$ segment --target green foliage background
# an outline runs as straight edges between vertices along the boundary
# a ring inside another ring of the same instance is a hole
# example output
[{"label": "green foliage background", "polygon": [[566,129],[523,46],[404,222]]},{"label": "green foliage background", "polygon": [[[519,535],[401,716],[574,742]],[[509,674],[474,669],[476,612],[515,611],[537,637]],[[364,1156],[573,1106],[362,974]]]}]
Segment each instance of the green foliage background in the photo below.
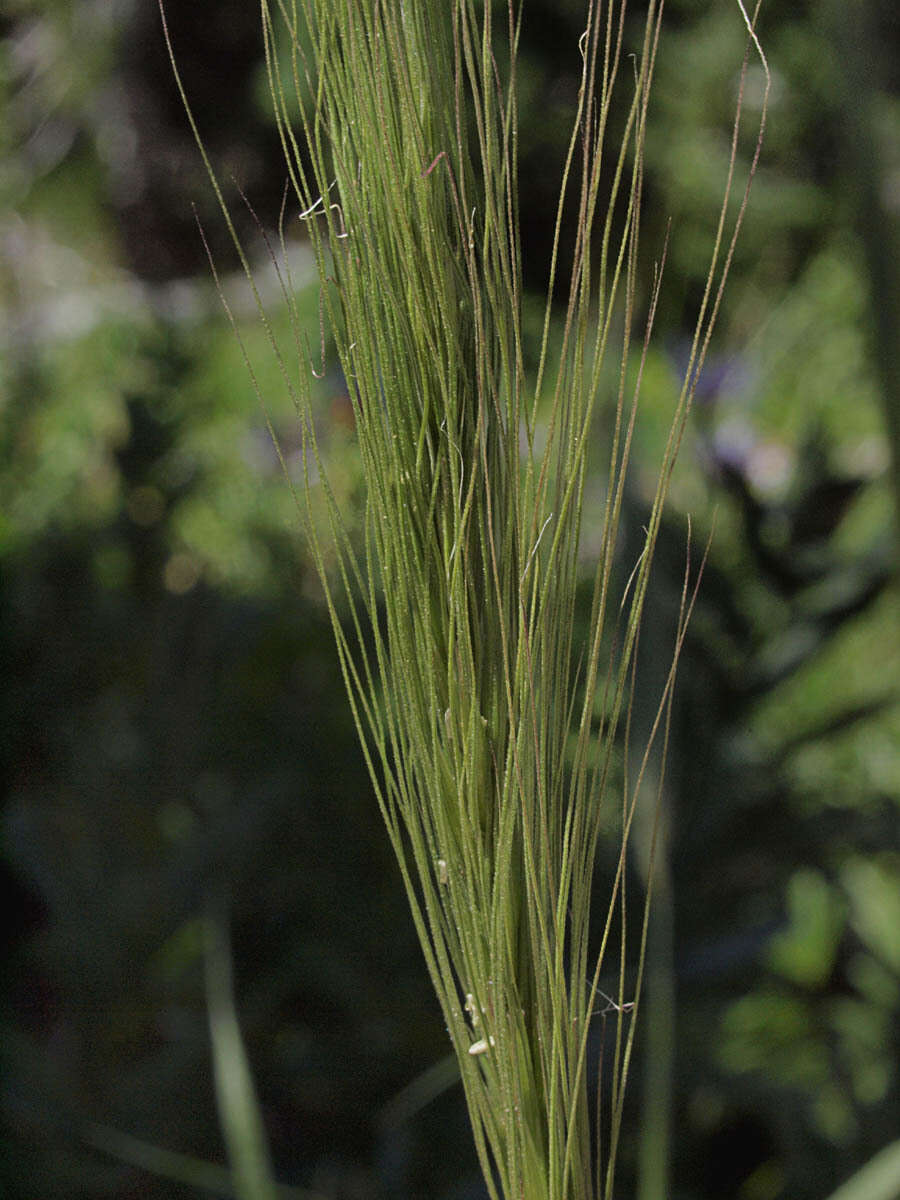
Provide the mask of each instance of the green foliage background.
[{"label": "green foliage background", "polygon": [[[294,415],[264,352],[172,84],[153,6],[10,1],[0,19],[2,386],[0,408],[0,644],[2,648],[2,880],[10,937],[3,987],[0,1194],[12,1197],[188,1197],[187,1161],[223,1162],[210,1065],[198,917],[209,880],[228,880],[238,1003],[278,1178],[327,1197],[481,1195],[460,1092],[440,1075],[447,1046],[350,724],[317,582],[302,554],[288,490],[212,284],[190,205],[198,211],[275,408],[274,421],[298,469]],[[650,695],[671,646],[689,514],[700,541],[717,513],[713,549],[682,669],[667,784],[667,840],[646,1020],[647,1074],[632,1086],[621,1194],[650,1194],[654,1156],[671,1161],[671,1197],[822,1198],[896,1135],[900,1110],[900,727],[897,581],[899,85],[896,12],[890,3],[861,4],[849,29],[830,0],[768,1],[761,35],[776,79],[766,149],[715,348],[680,461],[656,573],[641,668]],[[628,518],[638,531],[678,386],[677,366],[716,210],[743,39],[731,5],[681,1],[670,4],[648,148],[645,251],[673,227]],[[256,8],[229,3],[203,14],[173,0],[168,9],[184,76],[222,178],[233,176],[267,226],[276,224],[285,179],[266,102]],[[522,211],[528,285],[541,286],[560,160],[576,87],[578,4],[527,6],[521,93]],[[350,514],[359,489],[349,405],[327,349],[316,402],[342,502]],[[308,252],[298,236],[294,272],[316,362],[320,314]],[[251,215],[240,215],[265,277],[266,258]],[[141,1139],[141,1156],[110,1131]]]}]

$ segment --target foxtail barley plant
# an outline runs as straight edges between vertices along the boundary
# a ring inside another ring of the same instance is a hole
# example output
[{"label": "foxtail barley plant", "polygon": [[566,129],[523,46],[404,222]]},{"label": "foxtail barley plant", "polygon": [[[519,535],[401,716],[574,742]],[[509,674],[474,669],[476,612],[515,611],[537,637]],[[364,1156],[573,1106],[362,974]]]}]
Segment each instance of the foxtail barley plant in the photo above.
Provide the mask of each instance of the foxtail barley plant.
[{"label": "foxtail barley plant", "polygon": [[[610,1196],[640,994],[647,907],[626,913],[623,871],[640,777],[614,784],[614,742],[629,725],[630,685],[650,567],[673,463],[717,312],[747,192],[732,199],[740,107],[707,284],[639,559],[618,592],[614,564],[643,366],[657,301],[660,270],[648,297],[638,295],[638,249],[648,109],[663,6],[650,0],[637,54],[625,54],[626,0],[588,0],[584,31],[571,53],[581,72],[577,113],[562,174],[546,310],[532,378],[526,376],[518,192],[516,59],[522,13],[513,0],[495,29],[496,6],[483,0],[261,0],[262,26],[272,99],[290,180],[283,222],[298,213],[318,263],[323,307],[352,400],[366,492],[362,531],[352,530],[331,492],[312,414],[308,344],[286,275],[283,295],[296,320],[291,352],[271,341],[304,431],[306,475],[296,497],[324,588],[350,704],[430,974],[459,1065],[484,1178],[492,1197],[513,1200],[581,1200]],[[600,410],[610,413],[606,484],[587,640],[576,638],[576,592],[582,573],[579,550],[591,431]],[[617,825],[621,849],[599,913],[590,911],[600,833]],[[653,733],[664,741],[674,670],[692,600],[686,581],[679,633]],[[600,1016],[615,1028],[602,1068],[602,1105],[588,1087]],[[575,214],[571,272],[559,278],[563,217]],[[747,27],[747,54],[765,62],[749,12],[736,0],[735,15]],[[625,937],[632,927],[639,967],[625,990]],[[620,108],[621,135],[608,137],[614,101]],[[600,991],[601,973],[618,978],[610,996]]]}]

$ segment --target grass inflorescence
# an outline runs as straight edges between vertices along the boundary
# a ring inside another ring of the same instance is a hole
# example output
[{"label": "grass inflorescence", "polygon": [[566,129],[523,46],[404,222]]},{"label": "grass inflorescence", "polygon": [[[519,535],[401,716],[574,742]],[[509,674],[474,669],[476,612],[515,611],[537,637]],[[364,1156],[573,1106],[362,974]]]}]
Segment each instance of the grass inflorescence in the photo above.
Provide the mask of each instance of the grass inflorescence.
[{"label": "grass inflorescence", "polygon": [[[663,6],[649,3],[638,53],[625,55],[626,3],[588,3],[584,33],[572,51],[581,73],[577,112],[562,176],[549,291],[535,377],[526,377],[518,216],[516,59],[521,15],[512,2],[498,29],[495,6],[479,0],[261,0],[262,22],[272,99],[290,178],[284,214],[302,222],[318,261],[323,308],[350,393],[366,488],[363,533],[351,532],[329,488],[310,403],[309,345],[298,320],[290,353],[272,343],[304,429],[306,477],[297,497],[328,602],[350,702],[435,990],[456,1053],[486,1183],[493,1197],[557,1200],[610,1196],[639,996],[647,909],[638,912],[639,970],[626,993],[624,863],[640,778],[613,787],[614,741],[628,725],[630,684],[652,557],[668,482],[747,197],[727,230],[729,179],[693,347],[638,559],[624,588],[615,589],[618,532],[646,350],[659,291],[638,297],[638,243],[648,107]],[[579,549],[591,430],[600,407],[610,414],[605,498],[587,641],[576,637],[576,594],[583,572]],[[597,840],[617,821],[622,846],[600,915],[591,912]],[[617,1027],[604,1067],[602,1115],[588,1092],[592,1020],[601,1014]],[[686,577],[678,639],[654,730],[661,737],[691,597]],[[571,272],[559,279],[560,241],[564,214],[575,213]],[[750,18],[738,0],[751,51],[761,55]],[[601,971],[619,978],[612,998],[600,991]],[[618,104],[616,140],[608,136],[614,104]]]}]

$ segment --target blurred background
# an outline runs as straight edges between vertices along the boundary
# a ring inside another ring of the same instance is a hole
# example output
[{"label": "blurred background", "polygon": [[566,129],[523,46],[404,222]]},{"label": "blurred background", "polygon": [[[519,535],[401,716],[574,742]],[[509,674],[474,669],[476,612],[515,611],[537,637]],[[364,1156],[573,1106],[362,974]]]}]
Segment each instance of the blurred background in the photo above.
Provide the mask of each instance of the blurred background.
[{"label": "blurred background", "polygon": [[[262,336],[174,86],[155,3],[135,0],[6,0],[0,14],[0,371],[0,767],[3,777],[0,883],[7,940],[0,994],[0,1195],[11,1200],[152,1200],[232,1193],[217,1106],[208,1017],[209,1005],[235,998],[275,1173],[290,1195],[342,1200],[483,1196],[447,1042],[350,722],[324,605],[241,353],[221,308],[194,213],[198,214],[293,470],[300,460],[296,421]],[[892,0],[766,0],[761,33],[773,74],[768,133],[744,234],[673,485],[639,664],[646,702],[654,708],[671,650],[691,518],[695,547],[716,531],[681,669],[671,735],[648,995],[624,1138],[620,1194],[651,1200],[821,1200],[900,1133],[900,534],[900,11]],[[744,38],[736,4],[669,0],[648,148],[644,256],[648,280],[671,218],[671,246],[645,388],[627,522],[638,531],[683,371],[724,181]],[[180,68],[278,329],[288,329],[258,225],[276,228],[286,179],[267,99],[256,6],[232,0],[208,6],[172,0],[166,5]],[[526,281],[536,295],[545,281],[559,173],[578,88],[579,0],[527,0],[521,75],[522,218]],[[345,386],[326,345],[316,416],[342,505],[358,512],[360,484]],[[288,258],[314,355],[319,345],[319,297],[298,222]],[[764,79],[751,65],[741,161],[750,162]],[[213,893],[222,932],[218,994],[204,930]]]}]

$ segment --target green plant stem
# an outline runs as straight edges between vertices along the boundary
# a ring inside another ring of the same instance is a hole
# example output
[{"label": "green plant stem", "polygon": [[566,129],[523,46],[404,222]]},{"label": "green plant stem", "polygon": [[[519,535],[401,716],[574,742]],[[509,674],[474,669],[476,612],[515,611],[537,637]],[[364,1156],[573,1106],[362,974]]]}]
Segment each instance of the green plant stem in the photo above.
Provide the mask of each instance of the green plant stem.
[{"label": "green plant stem", "polygon": [[[631,578],[615,599],[621,519],[644,368],[660,286],[641,296],[638,252],[647,117],[663,7],[651,0],[629,68],[625,70],[626,3],[587,1],[584,34],[571,52],[580,80],[576,115],[562,179],[539,370],[532,384],[524,366],[516,149],[518,8],[509,0],[501,56],[495,7],[484,0],[261,0],[272,105],[289,173],[288,217],[305,223],[322,283],[322,303],[352,402],[366,495],[361,526],[354,527],[335,501],[310,397],[308,353],[288,278],[282,290],[293,324],[297,369],[265,326],[303,430],[303,484],[295,497],[327,603],[351,709],[461,1076],[486,1185],[494,1200],[591,1200],[611,1194],[635,1029],[625,1005],[625,863],[654,742],[665,737],[687,603],[687,582],[671,664],[646,726],[646,745],[623,795],[612,795],[621,726],[631,726],[631,681],[654,551],[673,467],[747,201],[731,206],[739,123],[691,353]],[[620,973],[610,1128],[595,1187],[587,1080],[591,1021],[603,1008],[598,979],[607,964]],[[581,537],[592,428],[600,411],[612,412],[601,542],[586,645],[575,636]],[[263,1143],[246,1101],[247,1072],[234,1094],[219,1083],[229,1151],[263,1182]],[[212,1030],[218,1059],[241,1061],[224,953],[213,921],[208,966],[224,1019]],[[591,912],[596,851],[617,813],[621,847],[605,913]],[[575,229],[571,275],[557,280],[563,221]],[[612,106],[620,105],[624,134],[619,145],[607,145]],[[640,916],[637,1005],[647,943],[646,906]],[[742,0],[736,2],[748,32],[747,54],[762,53]],[[558,336],[552,313],[563,302]]]},{"label": "green plant stem", "polygon": [[208,1012],[217,1102],[237,1200],[277,1200],[278,1190],[272,1174],[262,1117],[238,1020],[225,903],[221,897],[211,895],[207,903],[204,921],[204,962]]}]

